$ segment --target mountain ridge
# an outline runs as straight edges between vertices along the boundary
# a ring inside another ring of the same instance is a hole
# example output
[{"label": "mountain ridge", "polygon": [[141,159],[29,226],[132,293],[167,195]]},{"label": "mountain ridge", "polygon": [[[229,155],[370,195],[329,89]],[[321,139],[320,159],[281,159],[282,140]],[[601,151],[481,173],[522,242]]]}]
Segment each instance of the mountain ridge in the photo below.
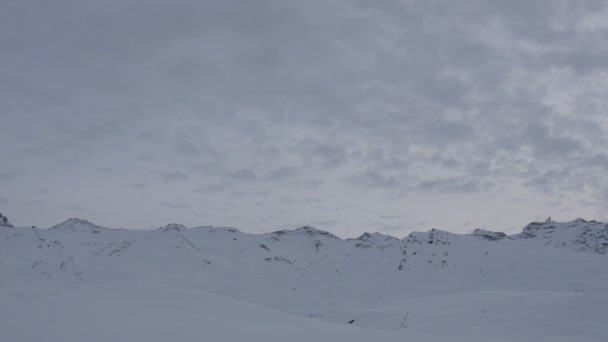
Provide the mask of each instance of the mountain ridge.
[{"label": "mountain ridge", "polygon": [[[521,232],[509,235],[500,231],[494,231],[478,228],[474,229],[471,233],[455,233],[445,230],[434,228],[427,231],[414,231],[402,238],[379,232],[365,232],[358,237],[342,238],[329,231],[306,225],[296,228],[263,233],[247,233],[233,227],[199,226],[188,227],[180,223],[172,223],[156,228],[158,230],[207,230],[214,232],[222,231],[257,236],[268,234],[279,236],[286,235],[301,235],[310,237],[323,236],[344,241],[353,240],[364,240],[382,238],[387,239],[408,240],[412,241],[419,240],[424,235],[428,235],[437,243],[447,243],[440,238],[447,238],[451,236],[473,236],[491,241],[505,239],[526,239],[540,237],[547,239],[554,233],[565,228],[585,228],[589,232],[595,228],[602,231],[596,236],[600,239],[608,239],[608,223],[599,222],[595,220],[587,220],[578,218],[571,221],[560,222],[548,220],[543,222],[537,221],[531,222],[524,227]],[[85,219],[77,218],[70,218],[49,228],[36,228],[40,229],[60,229],[86,231],[110,230],[151,231],[147,229],[111,228],[97,225]],[[0,226],[3,217],[0,213]],[[16,227],[9,223],[7,227]]]},{"label": "mountain ridge", "polygon": [[[593,220],[588,221],[580,218],[571,221],[559,222],[548,220],[544,222],[532,222],[525,226],[520,233],[509,235],[503,232],[477,229],[470,233],[455,233],[434,228],[428,231],[413,231],[405,237],[400,239],[394,236],[378,232],[371,233],[367,232],[355,238],[341,238],[328,231],[309,226],[258,234],[242,232],[238,228],[206,226],[187,227],[183,224],[173,223],[157,228],[157,230],[164,231],[172,230],[181,232],[193,230],[201,230],[213,233],[234,233],[255,236],[269,235],[278,238],[286,236],[304,236],[310,238],[328,238],[343,241],[360,241],[365,243],[372,242],[398,240],[408,243],[419,244],[425,243],[430,244],[449,245],[451,240],[469,237],[490,241],[507,240],[541,240],[545,246],[604,254],[608,254],[608,223],[604,223]],[[135,231],[150,231],[142,230],[103,227],[95,224],[85,219],[71,218],[65,221],[45,229],[52,230],[60,230],[84,233],[89,232],[97,234],[103,231],[109,232],[118,230]],[[0,224],[5,221],[4,226],[14,228],[5,217],[0,215]]]}]

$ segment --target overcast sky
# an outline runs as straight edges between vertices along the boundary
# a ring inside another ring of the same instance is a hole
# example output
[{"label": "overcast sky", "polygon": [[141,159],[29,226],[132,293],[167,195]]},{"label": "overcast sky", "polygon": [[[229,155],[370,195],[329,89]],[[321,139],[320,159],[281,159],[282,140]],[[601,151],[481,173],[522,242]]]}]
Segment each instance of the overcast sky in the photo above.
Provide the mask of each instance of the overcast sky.
[{"label": "overcast sky", "polygon": [[349,238],[365,231],[377,231],[401,237],[413,230],[443,229],[459,233],[481,228],[515,232],[534,219],[608,219],[608,1],[485,1],[332,1],[76,0],[36,1],[4,0],[0,7],[0,209],[15,225],[49,227],[70,217],[81,217],[103,226],[151,229],[172,222],[194,225],[234,226],[252,233],[309,225]]}]

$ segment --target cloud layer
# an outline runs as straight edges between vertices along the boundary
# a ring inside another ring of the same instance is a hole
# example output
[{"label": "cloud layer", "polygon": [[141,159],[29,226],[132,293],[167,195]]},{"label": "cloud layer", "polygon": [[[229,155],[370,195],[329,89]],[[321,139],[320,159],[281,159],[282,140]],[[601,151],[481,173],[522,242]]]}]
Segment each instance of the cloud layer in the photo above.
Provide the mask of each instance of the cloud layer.
[{"label": "cloud layer", "polygon": [[69,216],[84,216],[105,225],[150,228],[172,221],[194,224],[233,225],[254,233],[310,223],[347,237],[370,229],[402,235],[413,229],[441,228],[467,232],[479,226],[513,231],[532,219],[586,217],[606,220],[605,204],[608,199],[608,5],[603,1],[378,1],[89,1],[60,1],[35,3],[11,2],[0,5],[0,37],[4,44],[0,56],[0,161],[0,197],[3,210],[15,224],[49,226]]}]

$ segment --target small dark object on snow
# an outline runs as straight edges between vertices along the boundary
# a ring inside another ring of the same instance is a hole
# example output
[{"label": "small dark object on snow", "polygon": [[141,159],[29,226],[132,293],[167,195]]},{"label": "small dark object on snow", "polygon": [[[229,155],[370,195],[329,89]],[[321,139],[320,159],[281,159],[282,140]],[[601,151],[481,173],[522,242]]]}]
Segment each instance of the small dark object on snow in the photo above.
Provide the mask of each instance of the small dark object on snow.
[{"label": "small dark object on snow", "polygon": [[351,320],[347,323],[351,324],[355,322],[355,320]]}]

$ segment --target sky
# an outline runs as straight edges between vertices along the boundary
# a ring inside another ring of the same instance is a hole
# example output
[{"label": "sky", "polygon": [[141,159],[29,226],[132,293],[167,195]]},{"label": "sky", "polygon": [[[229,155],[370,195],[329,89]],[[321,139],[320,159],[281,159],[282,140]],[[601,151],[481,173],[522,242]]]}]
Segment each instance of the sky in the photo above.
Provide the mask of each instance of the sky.
[{"label": "sky", "polygon": [[251,234],[310,225],[347,238],[374,231],[401,237],[412,231],[437,228],[466,234],[477,227],[514,233],[533,220],[608,219],[608,1],[510,0],[430,1],[214,0],[80,0],[30,1],[8,0],[0,3],[0,210],[14,225],[48,227],[75,216],[109,227],[152,229],[173,222],[189,225],[233,226]]}]

